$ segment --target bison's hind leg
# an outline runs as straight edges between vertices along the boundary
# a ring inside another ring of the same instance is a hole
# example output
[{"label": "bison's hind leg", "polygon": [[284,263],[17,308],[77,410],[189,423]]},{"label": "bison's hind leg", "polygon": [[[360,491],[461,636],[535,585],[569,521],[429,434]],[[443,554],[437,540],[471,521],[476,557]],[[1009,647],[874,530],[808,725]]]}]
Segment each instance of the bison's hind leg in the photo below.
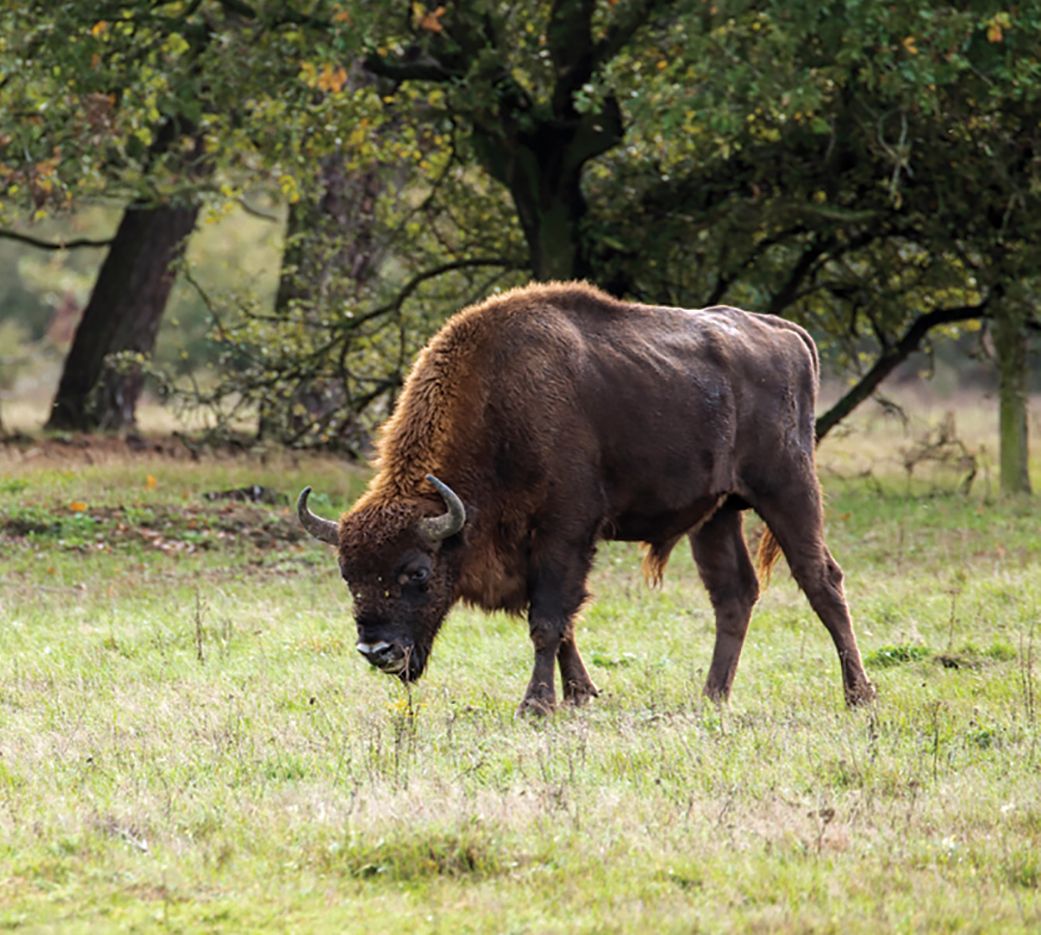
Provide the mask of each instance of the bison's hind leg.
[{"label": "bison's hind leg", "polygon": [[796,478],[782,493],[752,498],[752,505],[764,520],[783,551],[794,578],[807,597],[812,607],[831,635],[840,660],[846,703],[851,706],[867,703],[875,699],[875,690],[864,669],[854,633],[843,586],[843,572],[827,548],[823,534],[823,516],[819,490],[815,477]]},{"label": "bison's hind leg", "polygon": [[573,632],[574,625],[572,620],[571,632],[562,639],[557,656],[563,687],[564,702],[580,707],[599,693],[587,671],[578,649]]},{"label": "bison's hind leg", "polygon": [[742,532],[742,520],[740,510],[726,503],[711,519],[690,535],[694,558],[713,605],[716,619],[716,637],[711,664],[704,689],[706,696],[716,701],[725,701],[729,695],[753,608],[758,598],[758,580]]}]

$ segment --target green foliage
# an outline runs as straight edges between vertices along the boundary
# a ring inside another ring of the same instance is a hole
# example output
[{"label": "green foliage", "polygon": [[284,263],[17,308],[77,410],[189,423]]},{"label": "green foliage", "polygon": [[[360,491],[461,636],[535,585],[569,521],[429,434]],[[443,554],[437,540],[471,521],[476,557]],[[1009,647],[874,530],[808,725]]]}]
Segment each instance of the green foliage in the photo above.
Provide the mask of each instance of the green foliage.
[{"label": "green foliage", "polygon": [[[1007,9],[992,1],[940,8],[880,3],[609,2],[416,4],[393,18],[372,4],[321,0],[301,6],[237,0],[154,3],[135,0],[102,13],[82,3],[29,4],[0,13],[3,208],[9,220],[54,217],[90,198],[204,199],[208,219],[228,215],[243,199],[287,220],[281,267],[267,260],[262,287],[244,288],[204,274],[196,252],[189,265],[206,298],[182,282],[195,308],[181,335],[167,327],[164,370],[181,355],[215,362],[216,382],[196,373],[195,397],[218,409],[258,415],[265,433],[297,444],[334,443],[356,449],[387,409],[411,357],[447,313],[496,287],[534,276],[587,275],[617,292],[652,301],[695,306],[724,301],[791,316],[811,327],[828,360],[856,378],[880,359],[900,360],[915,323],[935,312],[934,333],[954,336],[1014,302],[1019,311],[1037,303],[1041,10],[1035,2]],[[204,336],[198,311],[207,306],[214,327]]]},{"label": "green foliage", "polygon": [[[1041,68],[1037,53],[1041,14],[1033,5],[1018,12],[1014,33],[988,27],[999,13],[858,3],[835,6],[719,4],[715,15],[678,21],[642,58],[619,60],[616,84],[635,77],[630,94],[619,93],[631,122],[631,149],[610,156],[591,173],[607,195],[622,171],[629,197],[618,199],[617,241],[625,243],[641,293],[722,297],[803,316],[818,332],[846,342],[847,357],[853,364],[861,336],[893,338],[922,307],[973,303],[1000,279],[992,263],[1000,239],[1002,259],[1035,239],[1038,162],[1023,158],[1023,140],[1036,134]],[[633,225],[633,202],[648,213]],[[1033,275],[1025,261],[1015,273]],[[632,231],[649,233],[634,243]]]},{"label": "green foliage", "polygon": [[[736,2],[670,24],[641,58],[620,57],[612,81],[629,123],[626,149],[611,152],[588,172],[592,204],[611,206],[602,216],[602,280],[617,281],[649,300],[694,305],[723,301],[787,315],[811,328],[828,362],[863,382],[851,391],[847,403],[854,406],[894,364],[934,336],[949,337],[1022,302],[1011,295],[1022,285],[1036,300],[1041,181],[1038,128],[1041,114],[1041,9],[1034,3],[1011,12],[991,3],[967,9],[896,6],[878,3],[749,5]],[[823,422],[845,413],[841,403]]]},{"label": "green foliage", "polygon": [[[229,173],[273,174],[289,195],[324,149],[373,104],[369,96],[348,94],[336,72],[319,72],[315,62],[335,62],[351,55],[363,32],[336,18],[337,4],[315,4],[314,15],[328,17],[317,32],[308,25],[310,18],[272,6],[214,2],[149,3],[138,0],[106,10],[77,2],[29,3],[5,8],[0,39],[5,77],[0,90],[9,117],[3,130],[9,153],[18,154],[18,161],[1,166],[8,212],[31,207],[34,219],[69,207],[74,200],[99,195],[165,200],[194,195],[199,183],[186,168],[184,155],[195,146],[190,138],[202,134],[206,163]],[[171,124],[182,135],[158,153],[154,144]],[[207,194],[226,201],[238,193],[234,180]],[[316,103],[315,84],[325,89]]]}]

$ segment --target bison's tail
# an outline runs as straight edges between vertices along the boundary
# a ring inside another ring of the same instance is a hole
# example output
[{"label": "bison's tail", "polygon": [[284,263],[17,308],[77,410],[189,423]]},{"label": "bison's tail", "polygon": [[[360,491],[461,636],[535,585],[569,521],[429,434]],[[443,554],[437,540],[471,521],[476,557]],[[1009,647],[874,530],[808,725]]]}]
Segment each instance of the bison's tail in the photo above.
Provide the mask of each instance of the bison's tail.
[{"label": "bison's tail", "polygon": [[780,556],[781,552],[780,546],[770,529],[765,527],[759,542],[756,559],[757,563],[757,571],[760,582],[765,586],[769,583],[773,568]]},{"label": "bison's tail", "polygon": [[666,566],[672,550],[681,536],[677,536],[664,541],[653,543],[644,543],[646,550],[642,565],[643,575],[647,584],[652,587],[659,587],[662,583]]}]

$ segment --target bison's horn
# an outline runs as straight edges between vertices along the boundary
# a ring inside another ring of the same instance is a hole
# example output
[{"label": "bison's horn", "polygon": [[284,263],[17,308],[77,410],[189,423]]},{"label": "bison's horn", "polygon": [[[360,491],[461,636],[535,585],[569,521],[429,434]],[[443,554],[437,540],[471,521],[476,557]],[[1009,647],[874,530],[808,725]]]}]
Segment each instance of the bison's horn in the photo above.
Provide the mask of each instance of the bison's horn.
[{"label": "bison's horn", "polygon": [[420,520],[418,525],[420,533],[431,542],[438,542],[458,533],[463,529],[466,521],[466,513],[464,505],[456,493],[446,484],[431,474],[427,474],[425,479],[436,488],[445,502],[447,509],[445,513],[439,516]]},{"label": "bison's horn", "polygon": [[306,504],[312,489],[309,485],[300,492],[297,503],[297,511],[300,522],[307,532],[317,539],[332,545],[339,545],[339,532],[337,523],[320,517],[311,512]]}]

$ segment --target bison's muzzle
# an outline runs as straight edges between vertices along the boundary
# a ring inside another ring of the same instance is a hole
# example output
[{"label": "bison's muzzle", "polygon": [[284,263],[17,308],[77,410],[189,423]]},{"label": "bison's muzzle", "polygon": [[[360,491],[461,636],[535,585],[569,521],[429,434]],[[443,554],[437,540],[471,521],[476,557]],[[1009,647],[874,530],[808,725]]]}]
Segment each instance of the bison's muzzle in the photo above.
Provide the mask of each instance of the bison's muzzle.
[{"label": "bison's muzzle", "polygon": [[396,675],[404,681],[413,681],[418,678],[422,671],[422,656],[413,644],[390,643],[384,640],[374,642],[359,641],[356,645],[357,650],[376,668],[387,674]]}]

